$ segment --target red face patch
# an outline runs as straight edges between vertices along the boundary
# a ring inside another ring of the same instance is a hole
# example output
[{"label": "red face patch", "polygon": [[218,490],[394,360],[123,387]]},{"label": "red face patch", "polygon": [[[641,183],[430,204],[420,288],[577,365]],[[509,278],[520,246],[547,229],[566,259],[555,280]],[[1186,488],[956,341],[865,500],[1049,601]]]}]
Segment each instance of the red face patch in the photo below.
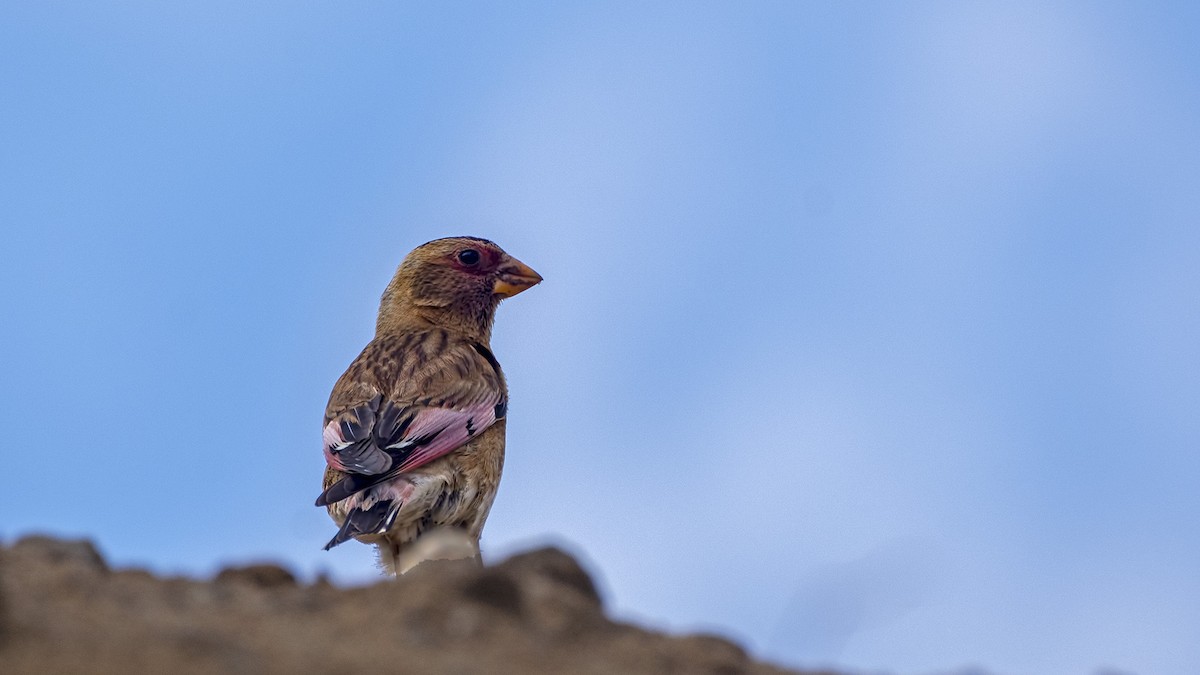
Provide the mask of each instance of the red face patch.
[{"label": "red face patch", "polygon": [[464,245],[451,254],[450,258],[455,267],[464,271],[475,273],[483,273],[495,269],[500,260],[500,252],[491,247],[480,243]]}]

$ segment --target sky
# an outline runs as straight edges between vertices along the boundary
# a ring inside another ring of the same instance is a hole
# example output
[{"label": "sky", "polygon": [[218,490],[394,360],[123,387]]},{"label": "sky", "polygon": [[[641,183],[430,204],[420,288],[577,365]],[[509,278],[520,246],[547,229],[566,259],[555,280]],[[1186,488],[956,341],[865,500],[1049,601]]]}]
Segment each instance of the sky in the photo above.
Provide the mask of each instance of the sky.
[{"label": "sky", "polygon": [[429,239],[465,233],[490,238],[539,271],[546,282],[500,307],[493,343],[511,390],[505,477],[482,540],[486,559],[552,543],[581,556],[617,617],[673,632],[712,631],[746,643],[754,655],[789,665],[918,675],[974,667],[1009,674],[1200,673],[1200,76],[1200,4],[1178,2],[814,3],[476,3],[6,2],[0,9],[0,404],[7,414],[8,481],[0,497],[0,539],[36,532],[92,538],[116,565],[203,576],[228,563],[278,559],[309,576],[324,572],[349,585],[377,578],[368,546],[320,550],[335,528],[314,502],[321,480],[320,422],[331,385],[372,335],[379,295],[405,253]]}]

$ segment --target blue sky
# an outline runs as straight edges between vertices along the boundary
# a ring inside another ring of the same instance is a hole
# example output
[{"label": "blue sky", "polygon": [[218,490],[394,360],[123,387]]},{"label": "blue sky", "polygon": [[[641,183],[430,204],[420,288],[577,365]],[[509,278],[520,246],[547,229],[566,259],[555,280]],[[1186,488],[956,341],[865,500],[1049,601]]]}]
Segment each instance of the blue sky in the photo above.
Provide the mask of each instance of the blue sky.
[{"label": "blue sky", "polygon": [[546,283],[502,306],[493,345],[512,388],[506,475],[483,541],[489,558],[552,541],[585,555],[618,615],[675,631],[716,630],[747,642],[756,654],[789,664],[918,674],[975,664],[1003,673],[1091,673],[1102,667],[1166,674],[1200,671],[1200,194],[1200,9],[1188,3],[657,3],[455,5],[130,2],[6,4],[0,11],[0,211],[5,237],[0,275],[0,404],[8,414],[10,479],[0,498],[0,537],[40,530],[93,537],[118,564],[205,575],[224,562],[272,558],[354,583],[374,578],[366,546],[320,551],[333,527],[313,503],[320,479],[319,419],[332,383],[371,335],[379,294],[406,251],[431,238],[464,232],[491,238],[544,274]]}]

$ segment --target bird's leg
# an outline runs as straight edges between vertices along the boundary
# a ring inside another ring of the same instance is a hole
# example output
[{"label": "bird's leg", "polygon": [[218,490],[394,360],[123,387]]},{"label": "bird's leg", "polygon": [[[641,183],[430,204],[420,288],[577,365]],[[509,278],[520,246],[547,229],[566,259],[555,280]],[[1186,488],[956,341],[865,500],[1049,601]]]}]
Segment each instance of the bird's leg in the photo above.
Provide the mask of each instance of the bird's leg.
[{"label": "bird's leg", "polygon": [[400,554],[400,549],[399,545],[386,538],[377,543],[378,557],[380,566],[388,576],[398,577],[401,572],[398,572],[398,558]]}]

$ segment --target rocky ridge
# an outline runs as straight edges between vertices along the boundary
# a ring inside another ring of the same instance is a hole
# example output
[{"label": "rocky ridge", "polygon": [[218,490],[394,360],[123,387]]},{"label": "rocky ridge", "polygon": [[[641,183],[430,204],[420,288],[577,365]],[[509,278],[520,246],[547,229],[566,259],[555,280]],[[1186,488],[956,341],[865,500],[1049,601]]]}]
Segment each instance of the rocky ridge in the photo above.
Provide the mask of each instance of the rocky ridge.
[{"label": "rocky ridge", "polygon": [[778,675],[792,672],[753,660],[739,645],[712,635],[670,636],[609,619],[591,578],[570,556],[556,549],[537,549],[482,568],[461,561],[424,564],[398,580],[383,580],[367,587],[341,588],[324,581],[303,585],[285,568],[269,564],[227,568],[210,581],[181,578],[159,578],[143,570],[112,570],[90,542],[30,536],[0,548],[0,672],[11,673],[177,673],[339,673],[514,673]]}]

